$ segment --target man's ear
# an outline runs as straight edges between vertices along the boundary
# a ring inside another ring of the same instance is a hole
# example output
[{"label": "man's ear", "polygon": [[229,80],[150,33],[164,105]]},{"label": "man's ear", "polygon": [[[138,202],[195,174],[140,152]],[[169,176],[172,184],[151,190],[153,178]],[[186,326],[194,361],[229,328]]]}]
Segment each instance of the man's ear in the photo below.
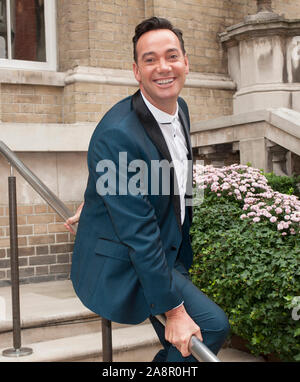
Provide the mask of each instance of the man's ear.
[{"label": "man's ear", "polygon": [[142,81],[141,80],[141,77],[140,72],[138,66],[136,62],[133,62],[133,72],[135,77],[138,82]]}]

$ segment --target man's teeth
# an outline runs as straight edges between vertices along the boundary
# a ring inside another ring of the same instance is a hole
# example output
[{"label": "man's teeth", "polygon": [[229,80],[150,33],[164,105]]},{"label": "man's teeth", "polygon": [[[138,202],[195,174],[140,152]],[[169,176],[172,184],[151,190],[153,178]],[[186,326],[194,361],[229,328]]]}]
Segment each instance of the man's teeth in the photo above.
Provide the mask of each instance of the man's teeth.
[{"label": "man's teeth", "polygon": [[173,79],[167,79],[165,80],[157,80],[156,82],[159,84],[167,84],[173,82]]}]

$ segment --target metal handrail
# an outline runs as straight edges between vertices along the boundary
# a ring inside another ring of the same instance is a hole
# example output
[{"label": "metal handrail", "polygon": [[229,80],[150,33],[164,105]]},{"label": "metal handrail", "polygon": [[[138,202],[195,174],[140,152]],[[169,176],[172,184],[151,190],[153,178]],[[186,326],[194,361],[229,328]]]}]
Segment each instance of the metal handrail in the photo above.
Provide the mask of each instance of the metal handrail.
[{"label": "metal handrail", "polygon": [[[4,142],[0,140],[0,152],[7,160],[32,187],[57,213],[61,217],[66,220],[73,215],[72,213],[56,195],[32,172],[18,157]],[[212,362],[220,362],[218,358],[196,337],[192,336],[189,345],[189,349],[194,357],[199,361]],[[106,361],[112,360],[111,341],[111,321],[102,318],[102,323],[103,333],[105,333],[105,338],[103,338],[103,345],[106,344],[106,348],[104,357]],[[156,318],[165,326],[166,320],[164,315],[157,315]],[[73,228],[76,233],[76,227],[74,224]]]},{"label": "metal handrail", "polygon": [[[10,252],[11,274],[12,302],[13,332],[13,348],[6,349],[2,353],[3,356],[12,357],[19,357],[32,354],[32,349],[30,348],[21,347],[21,329],[20,310],[19,287],[19,273],[18,250],[17,214],[16,189],[16,178],[13,174],[13,166],[20,174],[33,188],[58,214],[61,217],[65,220],[72,216],[71,212],[43,182],[19,159],[17,155],[6,146],[3,141],[0,140],[0,153],[6,158],[10,165],[11,169],[11,173],[8,179],[9,187],[9,215],[10,237]],[[74,231],[76,232],[76,227],[72,226]]]},{"label": "metal handrail", "polygon": [[[7,160],[34,189],[58,214],[61,217],[65,220],[74,215],[56,195],[35,175],[18,157],[13,151],[0,140],[0,152]],[[72,229],[76,230],[76,226]]]},{"label": "metal handrail", "polygon": [[[189,349],[191,353],[198,361],[209,362],[220,362],[220,361],[216,355],[202,342],[195,336],[193,335],[190,340],[189,345]],[[164,315],[159,315],[155,316],[165,327],[166,324],[166,319]]]}]

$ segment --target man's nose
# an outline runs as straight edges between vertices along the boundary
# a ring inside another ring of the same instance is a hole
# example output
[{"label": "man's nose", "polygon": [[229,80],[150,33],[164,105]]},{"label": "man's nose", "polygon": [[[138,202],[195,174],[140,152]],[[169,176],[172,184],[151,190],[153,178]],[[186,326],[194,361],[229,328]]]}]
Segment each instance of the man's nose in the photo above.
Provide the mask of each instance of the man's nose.
[{"label": "man's nose", "polygon": [[160,73],[163,72],[168,72],[172,69],[171,68],[169,64],[166,60],[162,58],[162,59],[159,60],[158,69],[158,70]]}]

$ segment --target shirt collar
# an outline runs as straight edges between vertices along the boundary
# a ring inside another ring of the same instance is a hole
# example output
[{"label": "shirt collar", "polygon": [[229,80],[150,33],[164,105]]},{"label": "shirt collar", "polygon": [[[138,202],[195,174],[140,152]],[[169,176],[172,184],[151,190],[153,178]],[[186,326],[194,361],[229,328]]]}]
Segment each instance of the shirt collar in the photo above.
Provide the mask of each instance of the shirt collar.
[{"label": "shirt collar", "polygon": [[176,103],[176,111],[174,115],[171,115],[159,109],[150,103],[143,94],[141,91],[141,93],[142,97],[146,105],[158,123],[163,124],[172,123],[177,117],[178,119],[178,103]]}]

